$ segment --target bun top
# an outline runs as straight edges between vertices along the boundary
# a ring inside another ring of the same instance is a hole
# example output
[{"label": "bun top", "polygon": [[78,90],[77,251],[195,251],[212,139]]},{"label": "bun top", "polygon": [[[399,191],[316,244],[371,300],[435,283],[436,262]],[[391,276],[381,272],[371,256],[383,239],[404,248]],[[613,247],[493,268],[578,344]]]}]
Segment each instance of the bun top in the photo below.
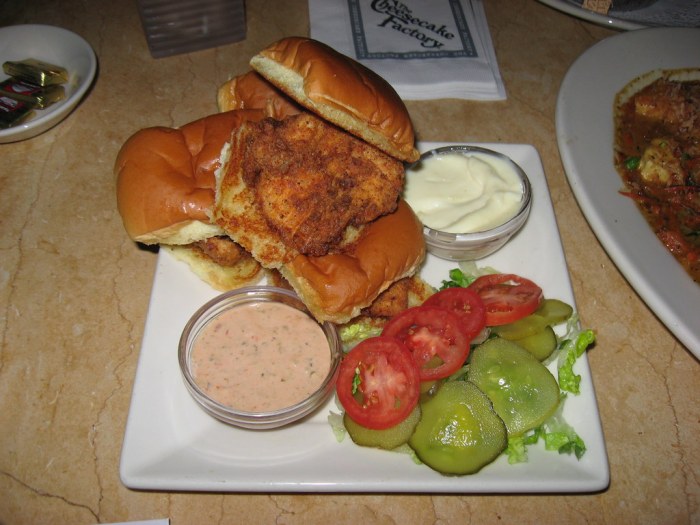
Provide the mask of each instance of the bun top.
[{"label": "bun top", "polygon": [[238,109],[261,109],[265,111],[266,116],[280,120],[284,118],[302,112],[302,108],[254,71],[250,71],[226,82],[220,86],[217,92],[217,105],[220,112]]},{"label": "bun top", "polygon": [[117,181],[117,205],[127,232],[133,240],[147,244],[186,244],[220,234],[221,230],[210,221],[209,214],[215,199],[215,172],[221,165],[220,159],[222,148],[230,139],[233,130],[238,128],[245,121],[262,119],[265,115],[261,110],[241,110],[215,114],[192,122],[178,129],[165,127],[153,127],[139,130],[125,142],[118,154],[114,169]]},{"label": "bun top", "polygon": [[301,37],[290,37],[275,42],[252,58],[250,66],[271,83],[302,105],[332,123],[359,137],[397,159],[413,163],[420,154],[415,147],[415,137],[409,114],[402,100],[386,80],[356,61],[315,40]]}]

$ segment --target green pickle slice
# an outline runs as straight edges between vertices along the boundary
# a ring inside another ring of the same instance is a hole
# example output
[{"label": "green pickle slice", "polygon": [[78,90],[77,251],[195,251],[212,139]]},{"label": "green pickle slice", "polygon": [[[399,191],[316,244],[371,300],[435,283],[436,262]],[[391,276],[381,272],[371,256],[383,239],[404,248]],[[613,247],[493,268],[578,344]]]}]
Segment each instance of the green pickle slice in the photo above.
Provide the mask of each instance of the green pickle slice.
[{"label": "green pickle slice", "polygon": [[548,324],[547,320],[542,316],[534,313],[513,322],[503,325],[491,327],[491,330],[500,337],[509,340],[515,340],[534,335],[542,331]]},{"label": "green pickle slice", "polygon": [[452,381],[444,384],[434,396],[422,404],[422,417],[408,443],[422,462],[441,473],[449,475],[462,475],[475,473],[495,459],[507,446],[507,432],[504,423],[494,411],[488,397],[473,384],[467,381]]},{"label": "green pickle slice", "polygon": [[516,343],[524,348],[540,361],[543,361],[551,355],[557,347],[558,341],[556,334],[551,326],[547,326],[542,331],[515,341]]},{"label": "green pickle slice", "polygon": [[557,408],[560,397],[560,391],[557,381],[548,369],[535,357],[516,343],[496,337],[485,342],[472,352],[470,367],[467,378],[474,383],[486,394],[493,404],[494,410],[504,420],[509,435],[514,437],[538,426],[550,417]]},{"label": "green pickle slice", "polygon": [[347,431],[354,443],[361,446],[380,448],[388,450],[391,450],[407,443],[421,417],[421,410],[420,405],[417,405],[405,420],[394,426],[387,429],[381,430],[370,429],[358,424],[345,413],[343,421]]},{"label": "green pickle slice", "polygon": [[492,327],[492,332],[504,339],[516,342],[535,356],[538,360],[543,361],[556,349],[558,342],[552,326],[567,321],[573,313],[573,308],[565,302],[555,299],[545,299],[534,313],[511,323],[504,325]]},{"label": "green pickle slice", "polygon": [[567,321],[573,313],[573,309],[569,304],[557,299],[544,299],[535,313],[546,319],[546,320],[549,325],[556,325]]}]

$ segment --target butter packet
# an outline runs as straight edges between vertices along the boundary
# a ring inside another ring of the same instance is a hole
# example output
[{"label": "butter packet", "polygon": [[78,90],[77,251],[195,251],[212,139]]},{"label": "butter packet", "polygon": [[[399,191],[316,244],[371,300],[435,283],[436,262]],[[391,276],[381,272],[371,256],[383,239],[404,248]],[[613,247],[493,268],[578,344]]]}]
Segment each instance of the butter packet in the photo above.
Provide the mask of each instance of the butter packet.
[{"label": "butter packet", "polygon": [[49,85],[45,87],[11,78],[4,81],[0,82],[0,95],[12,98],[32,105],[40,109],[45,108],[52,104],[65,98],[65,91],[62,85]]},{"label": "butter packet", "polygon": [[29,118],[34,114],[33,105],[5,96],[0,96],[0,129],[6,129],[16,125],[20,124]]},{"label": "butter packet", "polygon": [[17,79],[44,87],[46,86],[64,83],[68,81],[68,73],[66,69],[57,65],[31,58],[19,61],[7,61],[3,63],[3,69],[6,74]]}]

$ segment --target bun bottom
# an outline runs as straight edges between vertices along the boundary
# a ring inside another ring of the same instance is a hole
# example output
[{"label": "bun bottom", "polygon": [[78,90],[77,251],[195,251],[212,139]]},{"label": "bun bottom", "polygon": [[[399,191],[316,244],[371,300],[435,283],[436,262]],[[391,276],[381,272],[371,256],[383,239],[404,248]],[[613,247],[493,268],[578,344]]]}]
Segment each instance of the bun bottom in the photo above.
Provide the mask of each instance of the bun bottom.
[{"label": "bun bottom", "polygon": [[218,225],[196,220],[184,221],[167,226],[158,230],[134,236],[133,240],[140,243],[150,245],[154,244],[175,245],[186,245],[216,236],[225,234]]},{"label": "bun bottom", "polygon": [[173,255],[176,259],[186,263],[194,274],[213,288],[219,291],[227,291],[258,282],[264,274],[260,265],[250,256],[245,257],[235,264],[230,266],[224,266],[217,263],[196,248],[190,245],[160,245],[160,248]]}]

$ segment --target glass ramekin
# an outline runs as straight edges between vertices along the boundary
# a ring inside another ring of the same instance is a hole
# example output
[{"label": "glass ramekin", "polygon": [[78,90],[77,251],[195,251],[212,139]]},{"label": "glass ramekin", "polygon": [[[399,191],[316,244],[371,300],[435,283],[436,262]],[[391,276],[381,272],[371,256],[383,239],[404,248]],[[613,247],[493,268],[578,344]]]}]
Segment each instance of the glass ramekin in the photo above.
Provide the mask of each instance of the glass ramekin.
[{"label": "glass ramekin", "polygon": [[190,319],[184,329],[180,339],[178,352],[179,364],[186,387],[199,406],[210,415],[221,421],[234,426],[250,429],[269,429],[281,427],[294,422],[308,415],[322,405],[334,390],[339,365],[342,353],[341,343],[335,325],[327,322],[320,325],[328,343],[330,355],[330,367],[320,387],[305,399],[290,406],[267,412],[247,412],[223,404],[211,398],[196,382],[191,369],[191,356],[195,341],[203,329],[223,312],[241,305],[264,302],[277,302],[293,307],[311,317],[310,313],[295,293],[285,289],[268,286],[253,286],[239,289],[224,293],[203,305]]},{"label": "glass ramekin", "polygon": [[504,246],[524,225],[529,215],[532,201],[532,195],[530,182],[525,172],[520,166],[507,156],[489,149],[474,146],[452,145],[430,150],[424,153],[410,168],[430,157],[457,153],[467,156],[477,154],[495,157],[510,165],[521,182],[522,188],[521,204],[517,212],[503,224],[487,230],[470,233],[450,233],[431,228],[424,225],[423,231],[427,249],[431,253],[441,258],[456,261],[464,261],[481,259],[495,252]]}]

